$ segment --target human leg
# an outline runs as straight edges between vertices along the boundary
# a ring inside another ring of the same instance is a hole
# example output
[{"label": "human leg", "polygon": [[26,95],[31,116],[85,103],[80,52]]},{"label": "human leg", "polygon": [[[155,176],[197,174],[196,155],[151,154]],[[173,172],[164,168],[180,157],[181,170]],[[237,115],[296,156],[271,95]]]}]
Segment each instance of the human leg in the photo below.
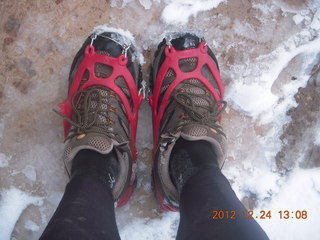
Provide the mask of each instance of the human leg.
[{"label": "human leg", "polygon": [[[181,165],[187,165],[199,169],[194,174],[188,177],[184,176],[182,178],[187,179],[183,184],[181,191],[179,202],[180,216],[180,222],[177,237],[178,240],[189,239],[187,240],[200,239],[221,239],[225,240],[232,239],[244,239],[249,240],[260,239],[258,240],[268,239],[266,234],[254,219],[245,218],[247,210],[242,204],[233,191],[229,182],[222,173],[217,162],[217,157],[210,144],[204,141],[188,141],[183,139],[179,139],[174,147],[171,155],[170,164],[172,178],[176,185],[179,185],[179,178],[180,174],[187,175],[189,172],[181,170]],[[215,213],[214,211],[223,212],[223,217],[214,219]]]},{"label": "human leg", "polygon": [[71,178],[61,202],[56,212],[44,233],[43,239],[56,239],[57,234],[65,238],[78,239],[86,239],[91,234],[90,239],[119,239],[114,218],[114,204],[121,207],[129,200],[135,183],[135,175],[134,168],[136,156],[135,144],[138,110],[143,96],[138,96],[137,87],[140,83],[141,79],[140,67],[136,60],[134,48],[129,40],[117,33],[103,32],[97,35],[93,35],[87,39],[73,61],[69,77],[69,91],[67,100],[59,105],[61,109],[58,113],[64,118],[64,126],[66,141],[67,142],[63,158],[66,168]]},{"label": "human leg", "polygon": [[62,199],[58,207],[46,228],[40,239],[48,240],[59,239],[96,239],[107,240],[120,239],[115,218],[114,205],[114,201],[110,184],[104,180],[106,172],[110,171],[117,164],[116,155],[112,152],[106,155],[90,150],[80,150],[73,160],[73,164],[70,181],[67,185]]},{"label": "human leg", "polygon": [[264,232],[254,220],[242,219],[225,219],[214,221],[212,211],[233,211],[240,215],[245,209],[232,190],[229,183],[220,170],[224,163],[226,151],[226,137],[220,124],[221,114],[227,104],[223,99],[224,88],[220,75],[217,60],[203,39],[191,34],[183,34],[167,39],[160,44],[156,53],[152,73],[153,94],[150,99],[153,115],[154,139],[154,158],[153,177],[157,199],[160,204],[161,209],[175,211],[180,210],[181,220],[177,239],[243,239],[255,239],[255,237],[267,238]]}]

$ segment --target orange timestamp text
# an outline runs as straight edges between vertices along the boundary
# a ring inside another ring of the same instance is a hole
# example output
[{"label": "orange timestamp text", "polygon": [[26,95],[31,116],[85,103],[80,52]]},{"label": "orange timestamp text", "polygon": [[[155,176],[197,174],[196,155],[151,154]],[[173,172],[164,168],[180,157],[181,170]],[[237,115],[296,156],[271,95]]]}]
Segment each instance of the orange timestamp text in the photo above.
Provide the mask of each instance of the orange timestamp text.
[{"label": "orange timestamp text", "polygon": [[275,218],[280,219],[306,219],[308,218],[308,214],[306,210],[297,210],[293,211],[287,210],[274,211],[268,210],[253,211],[249,210],[250,211],[244,211],[240,212],[231,210],[216,210],[212,211],[213,214],[212,219],[216,220],[229,219],[233,220],[236,219],[271,219]]}]

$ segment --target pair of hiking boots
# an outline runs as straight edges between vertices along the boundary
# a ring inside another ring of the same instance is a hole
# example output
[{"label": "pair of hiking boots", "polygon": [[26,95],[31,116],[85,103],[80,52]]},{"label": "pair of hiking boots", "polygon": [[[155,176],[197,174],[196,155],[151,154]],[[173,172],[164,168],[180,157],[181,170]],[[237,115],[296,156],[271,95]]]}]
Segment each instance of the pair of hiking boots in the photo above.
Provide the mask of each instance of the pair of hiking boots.
[{"label": "pair of hiking boots", "polygon": [[[94,34],[86,40],[76,55],[72,64],[69,79],[69,90],[67,100],[59,105],[60,109],[59,113],[64,119],[64,131],[67,142],[63,158],[70,176],[72,165],[72,161],[79,151],[88,149],[104,154],[114,153],[117,157],[107,160],[107,172],[99,173],[110,188],[118,208],[128,202],[136,181],[136,162],[137,154],[135,146],[139,107],[145,95],[145,86],[142,80],[142,75],[135,48],[128,38],[114,32],[104,32],[99,34]],[[217,60],[203,39],[191,33],[172,34],[170,39],[166,38],[160,43],[156,52],[150,76],[150,86],[152,93],[148,98],[152,111],[154,144],[153,157],[154,161],[152,174],[156,197],[162,210],[178,211],[179,207],[179,195],[187,177],[195,173],[193,169],[186,169],[182,162],[170,167],[170,154],[177,140],[181,138],[190,141],[204,140],[210,143],[217,154],[219,166],[223,166],[226,144],[226,138],[219,121],[226,104],[223,100],[224,87],[220,77]]]}]

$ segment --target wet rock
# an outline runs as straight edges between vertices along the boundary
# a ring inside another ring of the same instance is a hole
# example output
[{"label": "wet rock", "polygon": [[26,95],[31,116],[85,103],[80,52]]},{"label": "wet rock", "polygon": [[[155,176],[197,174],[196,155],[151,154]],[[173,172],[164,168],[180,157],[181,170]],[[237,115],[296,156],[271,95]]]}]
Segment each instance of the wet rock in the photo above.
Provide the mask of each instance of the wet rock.
[{"label": "wet rock", "polygon": [[257,195],[255,193],[249,192],[248,196],[244,197],[242,200],[243,205],[247,208],[245,209],[251,210],[255,208],[257,204]]},{"label": "wet rock", "polygon": [[319,166],[320,158],[320,150],[319,146],[315,145],[313,141],[315,132],[310,131],[317,122],[319,117],[320,107],[319,103],[320,101],[320,89],[316,82],[320,77],[320,62],[313,67],[312,74],[305,88],[299,88],[294,97],[299,106],[289,109],[286,114],[293,118],[291,122],[283,126],[283,133],[280,138],[284,144],[281,150],[276,157],[276,162],[279,169],[285,171],[289,171],[298,163],[300,167],[309,168]]},{"label": "wet rock", "polygon": [[23,77],[30,78],[36,75],[37,74],[35,70],[34,71],[32,61],[28,58],[23,58],[15,62],[15,65],[18,70],[25,76]]},{"label": "wet rock", "polygon": [[13,64],[9,62],[5,64],[5,72],[9,72],[14,69],[14,64]]},{"label": "wet rock", "polygon": [[14,80],[12,84],[13,84],[13,86],[19,90],[22,94],[27,94],[29,90],[30,86],[30,82],[27,80],[21,79],[17,79],[15,80]]},{"label": "wet rock", "polygon": [[4,25],[4,31],[8,34],[13,37],[16,37],[20,28],[20,24],[21,26],[19,19],[17,18],[13,15],[11,15],[7,20]]},{"label": "wet rock", "polygon": [[5,37],[7,38],[4,38],[3,43],[3,47],[4,47],[13,43],[14,42],[13,38],[9,37]]}]

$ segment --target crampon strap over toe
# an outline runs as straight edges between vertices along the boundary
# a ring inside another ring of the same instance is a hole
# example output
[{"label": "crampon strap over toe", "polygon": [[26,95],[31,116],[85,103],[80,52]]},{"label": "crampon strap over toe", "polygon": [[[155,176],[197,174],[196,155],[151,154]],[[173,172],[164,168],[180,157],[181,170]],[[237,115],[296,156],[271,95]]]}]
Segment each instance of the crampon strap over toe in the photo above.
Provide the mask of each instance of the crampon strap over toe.
[{"label": "crampon strap over toe", "polygon": [[[74,79],[69,89],[68,97],[65,102],[58,104],[60,108],[59,113],[70,119],[72,118],[72,98],[78,91],[87,89],[89,87],[98,85],[106,87],[115,92],[119,97],[125,109],[131,128],[131,147],[133,151],[133,156],[135,161],[137,154],[136,155],[135,144],[138,116],[138,110],[144,96],[138,94],[135,82],[126,65],[129,59],[124,54],[120,54],[117,58],[97,53],[96,52],[94,46],[89,45],[85,47],[84,58],[77,71]],[[94,73],[96,64],[98,63],[104,64],[112,67],[112,74],[106,79],[98,78]],[[128,99],[119,86],[115,84],[115,80],[119,77],[123,77],[129,89],[132,100],[132,108]],[[64,134],[67,138],[70,128],[70,123],[64,119]],[[87,69],[89,73],[89,79],[83,84],[81,84],[82,77]],[[75,102],[78,99],[74,99]]]},{"label": "crampon strap over toe", "polygon": [[[175,88],[182,82],[189,79],[198,79],[209,91],[217,102],[222,101],[224,93],[224,86],[221,79],[219,71],[215,62],[208,54],[208,48],[205,41],[199,43],[198,48],[194,48],[177,51],[172,45],[167,45],[164,52],[166,57],[159,70],[154,84],[153,93],[149,98],[149,102],[152,109],[153,125],[154,146],[157,146],[160,123],[169,100]],[[159,102],[161,89],[163,84],[163,81],[169,69],[172,69],[175,73],[176,78],[169,86],[164,95],[161,102]],[[190,58],[197,58],[197,67],[192,71],[188,72],[184,72],[179,68],[179,61]],[[201,71],[204,66],[207,66],[211,72],[217,84],[218,92],[212,85],[203,75]]]}]

